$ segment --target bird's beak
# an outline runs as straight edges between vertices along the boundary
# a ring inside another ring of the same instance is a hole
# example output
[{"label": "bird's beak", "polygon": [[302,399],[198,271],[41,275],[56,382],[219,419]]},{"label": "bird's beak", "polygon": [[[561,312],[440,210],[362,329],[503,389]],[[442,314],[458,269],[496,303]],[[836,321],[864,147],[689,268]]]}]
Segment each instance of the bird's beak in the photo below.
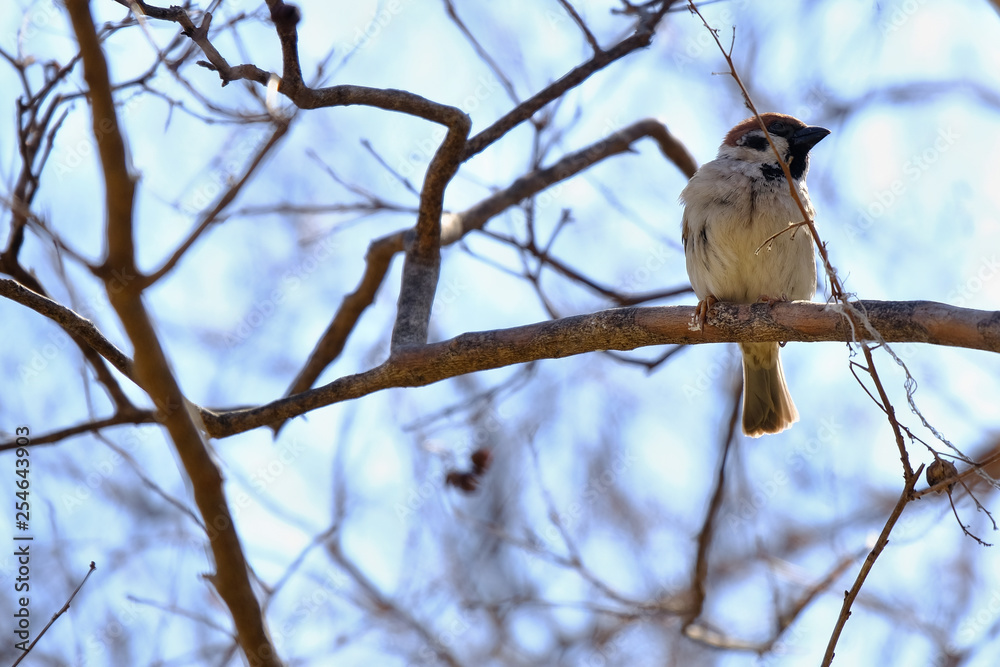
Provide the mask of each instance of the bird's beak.
[{"label": "bird's beak", "polygon": [[790,147],[803,150],[803,152],[807,152],[820,141],[831,133],[828,129],[816,126],[807,126],[795,132],[789,139]]}]

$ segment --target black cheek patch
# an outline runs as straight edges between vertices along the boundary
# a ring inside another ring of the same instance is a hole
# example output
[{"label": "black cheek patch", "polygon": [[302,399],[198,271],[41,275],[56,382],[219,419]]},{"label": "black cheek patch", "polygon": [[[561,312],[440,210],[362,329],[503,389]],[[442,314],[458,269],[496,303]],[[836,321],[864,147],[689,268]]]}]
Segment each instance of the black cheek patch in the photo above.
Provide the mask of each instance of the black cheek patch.
[{"label": "black cheek patch", "polygon": [[780,165],[774,163],[770,164],[763,164],[761,167],[761,171],[764,178],[768,182],[776,180],[784,177],[784,173]]},{"label": "black cheek patch", "polygon": [[789,161],[789,168],[793,179],[797,180],[801,179],[809,165],[809,158],[808,153],[801,153],[795,152],[791,157]]},{"label": "black cheek patch", "polygon": [[769,149],[769,145],[766,137],[756,134],[751,134],[745,136],[741,144],[746,147],[761,151]]}]

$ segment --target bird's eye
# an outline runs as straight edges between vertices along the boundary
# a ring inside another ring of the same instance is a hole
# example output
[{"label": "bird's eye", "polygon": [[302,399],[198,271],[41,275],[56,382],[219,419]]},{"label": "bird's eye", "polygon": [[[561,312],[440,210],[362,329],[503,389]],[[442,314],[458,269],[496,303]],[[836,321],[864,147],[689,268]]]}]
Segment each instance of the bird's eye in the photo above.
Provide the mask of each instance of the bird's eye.
[{"label": "bird's eye", "polygon": [[783,121],[777,120],[771,123],[768,127],[768,131],[772,133],[780,133],[786,130],[786,125]]}]

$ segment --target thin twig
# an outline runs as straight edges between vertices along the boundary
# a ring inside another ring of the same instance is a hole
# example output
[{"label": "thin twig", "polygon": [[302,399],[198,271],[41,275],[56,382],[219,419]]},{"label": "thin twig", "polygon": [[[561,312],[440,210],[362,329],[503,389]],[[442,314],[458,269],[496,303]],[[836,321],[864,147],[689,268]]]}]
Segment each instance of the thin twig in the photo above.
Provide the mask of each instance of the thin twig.
[{"label": "thin twig", "polygon": [[889,536],[906,505],[910,502],[913,489],[918,480],[924,466],[922,464],[913,475],[907,480],[902,492],[879,537],[866,559],[859,572],[854,584],[850,590],[845,592],[845,597],[841,611],[831,637],[821,667],[828,667],[832,664],[836,645],[844,627],[851,613],[851,608],[876,560],[885,548],[889,541]]},{"label": "thin twig", "polygon": [[583,33],[588,43],[596,54],[601,51],[600,45],[595,37],[572,4],[567,0],[558,0],[559,4],[566,10]]},{"label": "thin twig", "polygon": [[805,220],[793,223],[789,223],[787,227],[773,234],[766,239],[755,249],[754,254],[759,254],[761,250],[766,248],[770,249],[771,242],[785,233],[790,233],[790,239],[794,239],[796,230],[804,226],[809,226]]},{"label": "thin twig", "polygon": [[221,214],[237,197],[267,156],[277,145],[282,137],[288,132],[292,118],[275,118],[273,131],[266,141],[259,147],[240,177],[230,184],[210,209],[202,214],[200,222],[181,245],[177,248],[162,266],[151,274],[138,278],[145,288],[155,283],[175,267],[183,256],[212,224],[218,222]]},{"label": "thin twig", "polygon": [[[725,470],[729,454],[736,438],[737,431],[736,426],[739,422],[740,404],[740,394],[737,386],[737,391],[733,393],[729,420],[723,444],[712,494],[698,537],[698,546],[691,586],[693,601],[689,616],[685,620],[682,630],[686,636],[701,613],[706,595],[705,584],[708,577],[708,561],[715,530],[715,522],[725,494]],[[700,631],[693,632],[696,638],[700,636]]]},{"label": "thin twig", "polygon": [[629,54],[650,44],[657,25],[675,0],[664,0],[659,8],[642,16],[638,22],[634,33],[609,49],[598,52],[590,60],[567,73],[561,78],[523,102],[478,134],[468,140],[463,158],[464,162],[479,153],[521,123],[529,119],[538,111],[551,102],[562,97],[567,91],[579,85],[593,74]]},{"label": "thin twig", "polygon": [[[114,426],[128,424],[151,424],[156,423],[156,411],[136,409],[132,411],[120,411],[111,417],[92,421],[75,426],[57,430],[41,436],[32,437],[30,447],[34,447],[43,445],[58,444],[70,438],[86,433],[98,433],[102,430]],[[0,452],[12,450],[24,446],[17,444],[16,440],[0,443]]]},{"label": "thin twig", "polygon": [[96,569],[96,564],[92,561],[87,573],[81,582],[71,594],[62,608],[56,612],[23,653],[16,660],[11,667],[16,667],[34,647],[46,632],[58,618],[69,610],[71,604],[90,576]]},{"label": "thin twig", "polygon": [[393,599],[382,592],[354,561],[347,556],[341,546],[339,533],[335,532],[327,544],[327,551],[333,560],[337,563],[368,597],[373,607],[372,611],[378,615],[388,615],[403,623],[417,634],[440,661],[452,667],[460,667],[461,663],[446,644],[441,641],[428,627],[407,610],[395,603]]},{"label": "thin twig", "polygon": [[449,17],[473,48],[479,57],[498,79],[512,101],[515,105],[521,102],[511,81],[504,73],[498,64],[472,33],[459,16],[452,0],[444,0],[446,12]]}]

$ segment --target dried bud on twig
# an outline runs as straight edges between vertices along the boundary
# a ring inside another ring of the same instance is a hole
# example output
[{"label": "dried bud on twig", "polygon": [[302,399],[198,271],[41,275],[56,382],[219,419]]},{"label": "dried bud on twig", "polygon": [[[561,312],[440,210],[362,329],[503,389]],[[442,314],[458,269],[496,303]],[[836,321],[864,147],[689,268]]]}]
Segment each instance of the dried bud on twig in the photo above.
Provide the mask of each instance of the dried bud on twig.
[{"label": "dried bud on twig", "polygon": [[[953,463],[940,459],[936,459],[926,468],[926,481],[930,486],[934,486],[952,477],[958,477],[957,469]],[[950,494],[954,486],[954,483],[948,485],[947,490]],[[937,493],[941,493],[940,489]]]}]

